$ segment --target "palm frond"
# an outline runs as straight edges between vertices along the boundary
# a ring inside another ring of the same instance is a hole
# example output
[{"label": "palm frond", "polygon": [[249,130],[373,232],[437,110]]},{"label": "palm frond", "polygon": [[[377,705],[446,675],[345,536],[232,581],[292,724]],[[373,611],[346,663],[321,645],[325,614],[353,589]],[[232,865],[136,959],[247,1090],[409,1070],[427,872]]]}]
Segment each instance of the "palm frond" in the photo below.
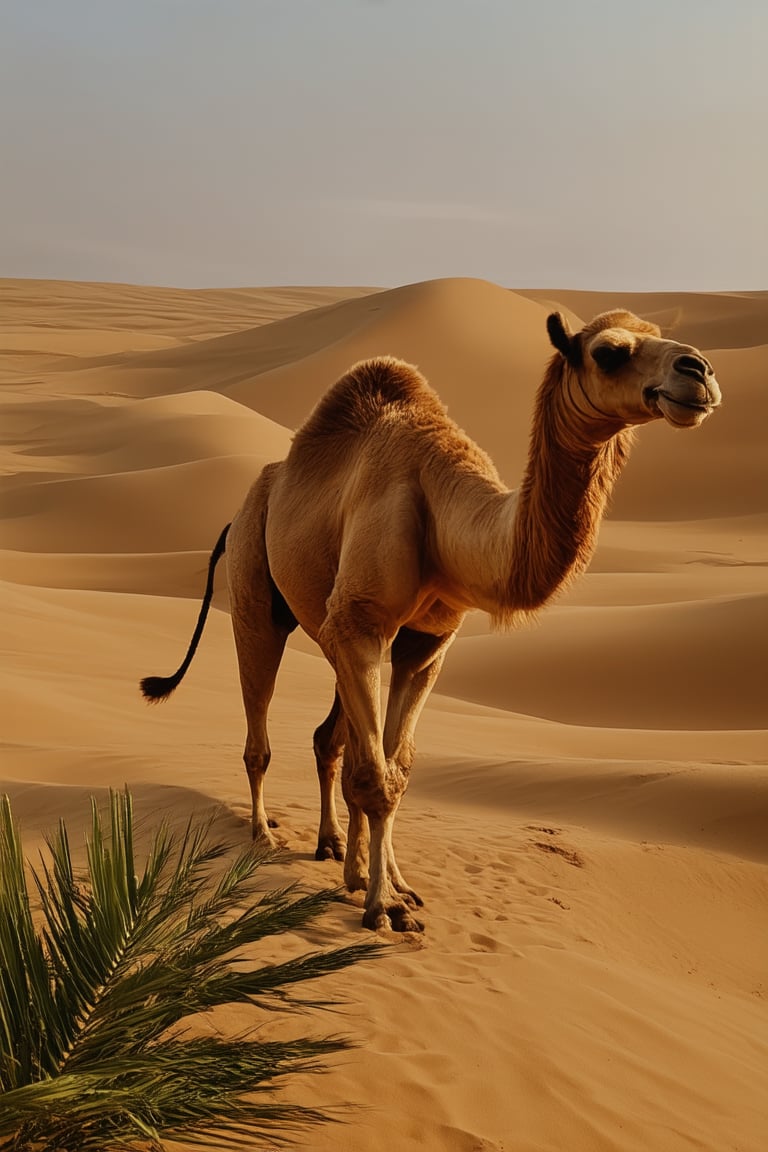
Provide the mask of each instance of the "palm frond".
[{"label": "palm frond", "polygon": [[349,1046],[344,1037],[282,1041],[178,1034],[183,1022],[223,1004],[240,1003],[293,1010],[329,1003],[314,997],[299,1000],[291,993],[296,985],[342,969],[380,951],[380,945],[366,943],[310,953],[276,964],[258,964],[253,947],[268,937],[299,928],[320,916],[339,895],[334,889],[302,895],[294,886],[260,894],[260,870],[275,854],[249,850],[215,873],[228,847],[212,839],[210,823],[190,823],[179,837],[163,825],[156,831],[141,870],[134,857],[132,800],[128,791],[110,794],[108,830],[93,800],[85,880],[75,877],[67,832],[63,822],[47,842],[49,858],[33,876],[42,926],[35,928],[20,841],[7,796],[0,803],[0,1149],[10,1152],[86,1152],[91,1149],[162,1148],[161,1136],[199,1140],[218,1147],[241,1137],[268,1136],[272,1145],[291,1129],[329,1117],[314,1110],[272,1099],[278,1081],[297,1071],[320,1070],[326,1057]]}]

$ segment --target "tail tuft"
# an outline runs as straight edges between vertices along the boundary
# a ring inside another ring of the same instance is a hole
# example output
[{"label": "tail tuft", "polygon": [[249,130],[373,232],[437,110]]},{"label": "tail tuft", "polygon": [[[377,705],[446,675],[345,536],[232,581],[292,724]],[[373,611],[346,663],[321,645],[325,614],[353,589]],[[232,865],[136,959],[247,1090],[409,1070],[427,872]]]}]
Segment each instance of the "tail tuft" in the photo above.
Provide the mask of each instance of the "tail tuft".
[{"label": "tail tuft", "polygon": [[153,676],[144,677],[140,682],[140,687],[143,697],[150,703],[158,703],[167,699],[178,685],[179,681],[177,675],[167,677]]}]

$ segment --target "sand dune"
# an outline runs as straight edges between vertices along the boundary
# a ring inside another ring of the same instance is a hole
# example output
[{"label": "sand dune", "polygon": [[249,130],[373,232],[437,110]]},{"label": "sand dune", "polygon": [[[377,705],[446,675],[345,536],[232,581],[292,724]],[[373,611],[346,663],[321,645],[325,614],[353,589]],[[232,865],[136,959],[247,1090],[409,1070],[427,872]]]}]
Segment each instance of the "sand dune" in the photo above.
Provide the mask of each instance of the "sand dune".
[{"label": "sand dune", "polygon": [[549,348],[544,327],[545,308],[484,281],[449,280],[413,285],[330,306],[264,326],[169,349],[62,363],[57,384],[80,396],[109,390],[124,396],[151,396],[203,388],[221,393],[287,427],[297,427],[322,392],[356,360],[380,353],[382,348],[420,366],[430,378],[440,379],[440,393],[455,419],[490,450],[503,470],[508,460],[516,473],[527,443],[529,406]]},{"label": "sand dune", "polygon": [[[634,728],[762,728],[765,723],[765,637],[768,633],[768,594],[734,597],[710,596],[705,600],[636,606],[551,608],[538,628],[508,636],[467,637],[460,640],[456,659],[450,661],[439,686],[448,694],[571,723]],[[717,685],[727,681],[730,691],[721,694]]]},{"label": "sand dune", "polygon": [[49,332],[55,342],[63,332],[81,335],[83,352],[92,357],[101,353],[92,343],[93,332],[122,333],[122,350],[131,350],[137,333],[156,339],[167,337],[178,340],[229,333],[240,327],[251,327],[343,300],[365,295],[374,290],[363,288],[293,287],[192,290],[113,283],[56,281],[26,279],[0,279],[0,302],[4,319],[4,330],[38,338]]},{"label": "sand dune", "polygon": [[[492,455],[508,483],[517,483],[523,469],[533,395],[550,351],[543,323],[552,301],[579,318],[621,302],[708,351],[723,387],[724,408],[693,436],[658,425],[641,430],[590,571],[529,630],[493,635],[483,615],[469,617],[421,721],[419,758],[398,821],[398,859],[427,902],[427,935],[393,942],[387,957],[323,988],[346,999],[341,1016],[316,1015],[318,1029],[349,1031],[362,1046],[324,1077],[304,1077],[289,1090],[306,1104],[360,1104],[346,1124],[312,1134],[312,1152],[512,1152],[761,1152],[765,1145],[768,805],[768,467],[762,443],[768,399],[768,293],[628,294],[511,291],[476,279],[429,282],[390,290],[301,288],[198,290],[0,280],[0,611],[2,615],[2,775],[32,853],[62,814],[81,846],[89,794],[131,784],[143,834],[162,813],[175,821],[215,809],[222,835],[247,843],[248,795],[241,759],[244,725],[223,575],[200,650],[179,693],[163,708],[147,709],[135,688],[140,675],[175,669],[191,636],[211,547],[265,461],[283,457],[292,431],[332,380],[360,357],[390,352],[421,365],[456,418]],[[310,735],[331,704],[334,674],[310,643],[297,638],[286,653],[272,709],[268,803],[287,848],[269,881],[338,884],[340,865],[313,861],[318,805]],[[354,896],[291,948],[359,937],[360,899]],[[240,1009],[222,1016],[223,1027],[242,1028]],[[253,1016],[268,1035],[286,1024]]]},{"label": "sand dune", "polygon": [[[47,553],[7,550],[0,552],[0,578],[16,584],[50,588],[75,589],[115,592],[133,592],[149,595],[161,595],[199,599],[201,583],[204,587],[210,549],[202,551],[186,551],[137,553],[71,553],[67,552]],[[214,603],[227,607],[226,590],[222,589],[215,596]]]},{"label": "sand dune", "polygon": [[214,541],[227,519],[231,519],[251,481],[271,456],[253,455],[220,457],[170,466],[104,476],[45,481],[9,491],[0,502],[0,515],[6,519],[4,535],[11,547],[29,550],[103,551],[192,549]]},{"label": "sand dune", "polygon": [[[91,360],[62,361],[61,370],[76,377],[66,386],[79,396],[110,390],[121,396],[152,396],[203,389],[221,393],[287,427],[297,427],[321,393],[354,361],[387,349],[418,366],[440,385],[440,393],[453,418],[489,451],[506,481],[518,481],[526,449],[532,398],[550,350],[543,323],[548,306],[483,281],[449,280],[413,285],[334,304],[276,322],[194,343]],[[754,406],[763,403],[763,384],[768,366],[768,344],[712,354],[717,369],[733,381],[718,427],[707,424],[695,439],[671,435],[668,427],[652,426],[638,440],[633,467],[622,477],[615,498],[615,515],[674,519],[764,511],[768,480],[765,452],[739,453],[738,445],[760,446]],[[747,303],[765,319],[768,304],[750,296]]]},{"label": "sand dune", "polygon": [[200,391],[171,396],[163,396],[139,402],[106,406],[96,401],[76,401],[67,405],[57,404],[55,412],[36,411],[37,421],[45,428],[46,421],[56,419],[59,452],[52,453],[49,439],[31,427],[27,445],[15,449],[38,470],[45,469],[48,456],[67,463],[67,470],[82,475],[160,467],[219,455],[242,454],[258,450],[268,454],[274,451],[279,459],[287,450],[289,432],[263,417],[216,393]]}]

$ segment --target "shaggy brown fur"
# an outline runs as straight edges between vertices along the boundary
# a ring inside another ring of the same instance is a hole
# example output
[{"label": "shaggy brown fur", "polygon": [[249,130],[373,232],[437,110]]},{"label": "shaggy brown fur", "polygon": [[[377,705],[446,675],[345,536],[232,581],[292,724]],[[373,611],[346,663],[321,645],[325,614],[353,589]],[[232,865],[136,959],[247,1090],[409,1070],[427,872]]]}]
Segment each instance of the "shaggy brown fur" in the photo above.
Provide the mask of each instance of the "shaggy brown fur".
[{"label": "shaggy brown fur", "polygon": [[[298,622],[319,644],[337,674],[337,693],[330,713],[313,737],[322,801],[317,857],[343,859],[346,887],[366,892],[363,924],[369,928],[422,929],[412,912],[421,902],[399,871],[392,842],[393,821],[412,766],[416,722],[466,611],[483,608],[503,627],[538,609],[588,565],[608,498],[630,450],[632,427],[663,416],[676,427],[696,427],[718,404],[721,396],[710,365],[697,350],[660,338],[657,327],[621,310],[601,315],[574,335],[558,313],[546,325],[555,349],[536,399],[527,467],[520,491],[507,491],[488,456],[455,425],[422,375],[412,366],[386,356],[357,364],[328,391],[296,435],[286,461],[266,466],[233,522],[226,543],[232,615],[248,729],[244,758],[251,786],[253,836],[273,844],[263,801],[263,780],[271,756],[265,721],[287,635]],[[191,659],[194,643],[175,677],[146,679],[141,686],[149,698],[162,698],[175,687]],[[349,817],[348,848],[336,813],[334,781],[340,768]],[[385,711],[381,699],[381,664],[390,648],[392,673]],[[196,643],[211,594],[213,566],[224,543],[223,534],[212,560]]]}]

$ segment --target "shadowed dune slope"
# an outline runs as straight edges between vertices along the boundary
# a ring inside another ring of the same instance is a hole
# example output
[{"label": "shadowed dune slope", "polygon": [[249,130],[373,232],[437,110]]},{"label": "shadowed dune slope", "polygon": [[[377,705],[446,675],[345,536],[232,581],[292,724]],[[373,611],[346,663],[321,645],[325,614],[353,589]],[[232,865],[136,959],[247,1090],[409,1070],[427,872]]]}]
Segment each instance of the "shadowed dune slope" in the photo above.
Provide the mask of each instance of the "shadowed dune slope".
[{"label": "shadowed dune slope", "polygon": [[206,540],[214,542],[225,521],[232,517],[265,458],[255,455],[215,457],[160,469],[133,469],[128,473],[42,482],[9,491],[0,502],[0,515],[5,519],[4,538],[12,548],[34,551],[121,552],[134,549],[139,552],[193,549]]},{"label": "shadowed dune slope", "polygon": [[[78,475],[94,475],[182,464],[209,457],[251,453],[281,458],[289,445],[289,432],[267,418],[213,392],[197,391],[127,403],[116,402],[106,405],[99,399],[71,402],[53,401],[36,405],[33,419],[17,429],[14,457],[21,480],[29,473],[55,469]],[[9,405],[9,422],[15,418],[21,424],[20,413],[30,410],[28,404]],[[53,451],[46,429],[55,420],[58,451]]]},{"label": "shadowed dune slope", "polygon": [[536,627],[508,636],[462,637],[440,681],[440,690],[448,694],[569,723],[632,728],[763,728],[766,724],[765,638],[768,634],[768,594],[736,597],[711,596],[697,601],[612,607],[552,608]]},{"label": "shadowed dune slope", "polygon": [[[313,288],[200,290],[0,280],[0,789],[12,797],[30,857],[62,816],[81,860],[91,795],[129,783],[136,800],[139,848],[161,816],[180,826],[192,815],[216,815],[217,829],[238,849],[249,843],[249,793],[241,758],[245,728],[222,562],[206,632],[183,684],[166,705],[148,709],[136,687],[141,676],[178,668],[194,628],[211,548],[265,462],[285,457],[292,431],[331,383],[360,357],[393,353],[421,366],[456,419],[488,450],[511,485],[523,474],[533,396],[551,352],[544,321],[554,305],[578,320],[617,303],[633,308],[707,351],[722,383],[724,406],[695,434],[657,424],[641,430],[589,571],[529,629],[494,635],[482,613],[469,616],[419,724],[418,753],[396,828],[398,861],[426,902],[427,935],[390,941],[387,957],[323,984],[321,996],[345,1001],[343,1029],[361,1045],[323,1077],[301,1076],[286,1091],[307,1106],[361,1105],[302,1146],[315,1152],[676,1152],[763,1152],[768,1129],[766,975],[768,968],[768,460],[763,445],[768,403],[768,293],[629,295],[515,291],[477,280],[451,279],[386,290]],[[341,864],[314,861],[318,807],[312,734],[334,697],[334,673],[311,643],[294,634],[286,651],[271,709],[267,804],[286,849],[265,877],[271,887],[341,885]],[[360,938],[360,895],[341,900],[321,925],[274,940],[269,960]],[[253,1024],[266,1039],[284,1039],[289,1026],[326,1033],[339,1023],[314,1010],[296,1022],[238,1006],[217,1015],[216,1026],[232,1037]]]}]

